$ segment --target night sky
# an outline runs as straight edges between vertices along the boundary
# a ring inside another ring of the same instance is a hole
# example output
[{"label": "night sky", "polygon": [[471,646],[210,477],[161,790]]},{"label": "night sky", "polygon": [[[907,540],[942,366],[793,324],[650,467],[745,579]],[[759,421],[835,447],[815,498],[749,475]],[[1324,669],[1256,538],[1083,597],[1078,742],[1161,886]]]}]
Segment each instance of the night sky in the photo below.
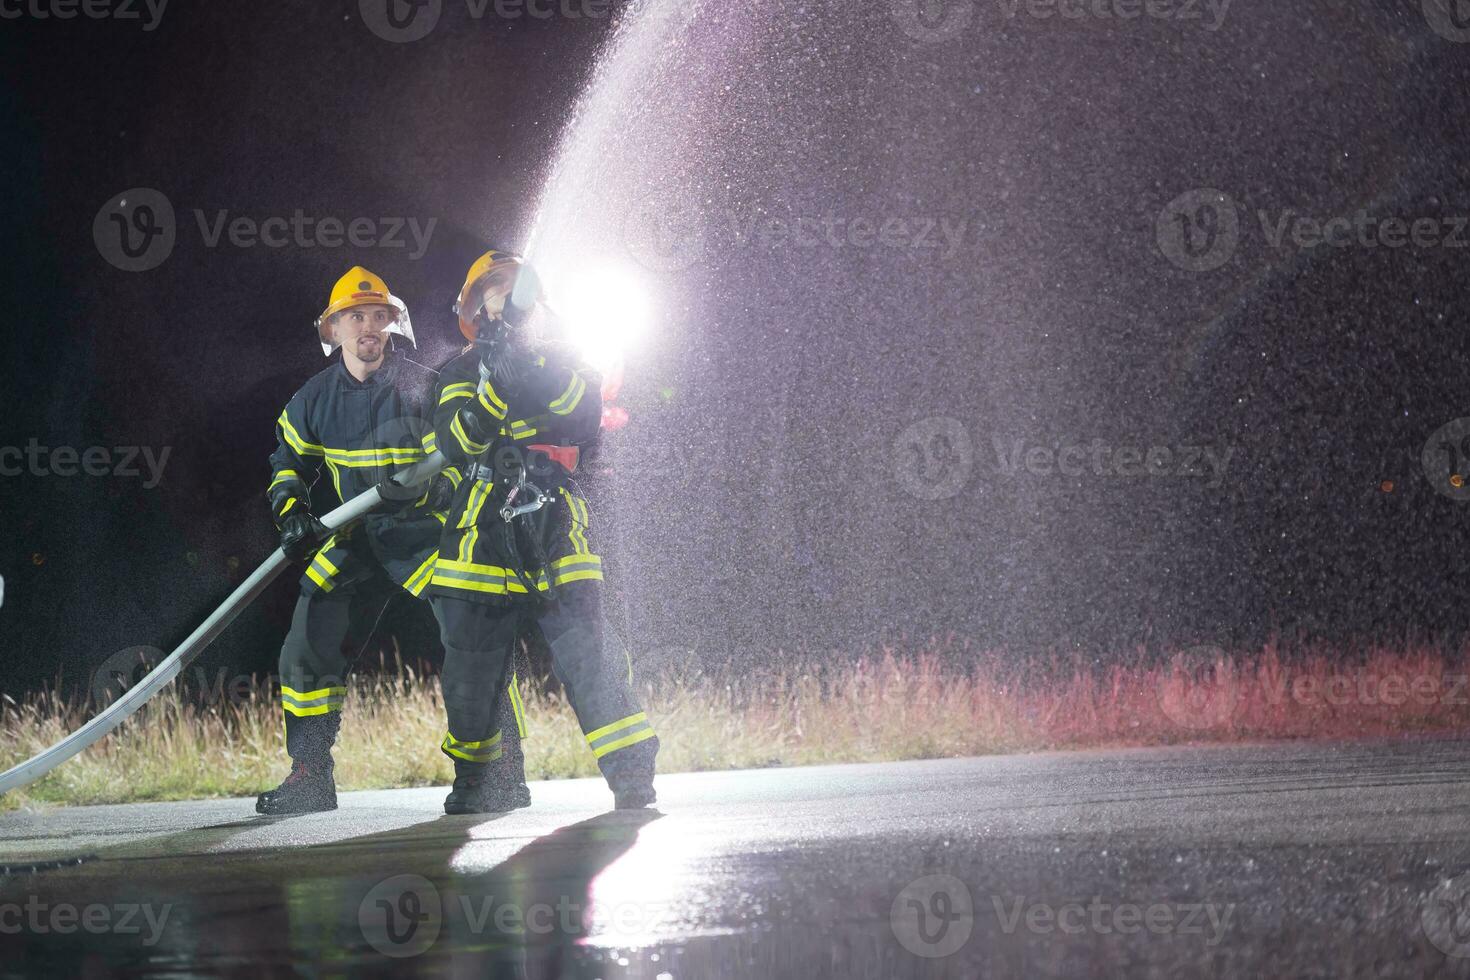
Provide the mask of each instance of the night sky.
[{"label": "night sky", "polygon": [[[1416,0],[1240,0],[1195,22],[1165,17],[1039,17],[1028,4],[952,2],[916,27],[904,3],[723,4],[669,0],[608,17],[476,18],[462,0],[447,0],[431,34],[403,44],[376,35],[354,2],[226,4],[171,2],[159,21],[19,18],[0,21],[5,347],[0,447],[142,447],[169,454],[156,487],[143,476],[0,475],[1,690],[15,694],[58,676],[78,681],[116,649],[145,644],[171,650],[274,546],[264,494],[276,414],[323,361],[311,325],[336,277],[358,262],[383,276],[412,310],[421,361],[442,364],[460,341],[449,307],[470,261],[488,245],[532,249],[575,295],[583,251],[631,269],[649,301],[650,336],[627,360],[628,428],[611,435],[589,488],[613,582],[610,618],[650,667],[687,658],[769,665],[798,649],[836,657],[950,634],[1001,651],[1079,650],[1103,659],[1141,644],[1249,647],[1276,632],[1342,644],[1462,636],[1467,489],[1449,484],[1461,461],[1470,479],[1470,425],[1430,438],[1470,412],[1463,299],[1470,238],[1470,33]],[[175,211],[176,244],[161,265],[133,273],[110,264],[93,232],[98,213],[136,187],[161,191]],[[295,594],[290,572],[206,654],[205,665],[272,670]],[[292,218],[367,219],[371,245],[208,243],[218,220]],[[436,657],[424,608],[401,602],[385,626],[410,656]],[[1337,217],[1334,243],[1309,245]]]}]

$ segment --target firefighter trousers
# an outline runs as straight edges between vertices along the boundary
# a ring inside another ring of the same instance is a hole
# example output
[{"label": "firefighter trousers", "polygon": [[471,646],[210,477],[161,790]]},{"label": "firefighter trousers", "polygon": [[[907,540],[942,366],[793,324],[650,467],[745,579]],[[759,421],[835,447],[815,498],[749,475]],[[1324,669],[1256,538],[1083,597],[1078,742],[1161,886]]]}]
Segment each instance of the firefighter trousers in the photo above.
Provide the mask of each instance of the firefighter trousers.
[{"label": "firefighter trousers", "polygon": [[449,729],[441,748],[453,758],[471,762],[490,761],[503,743],[504,724],[497,720],[492,692],[504,690],[514,643],[521,628],[539,629],[550,652],[553,669],[562,684],[601,771],[615,794],[652,784],[658,741],[653,727],[634,696],[631,660],[611,655],[604,639],[600,581],[578,581],[557,586],[552,600],[540,606],[525,602],[483,602],[438,594],[432,598],[445,649],[443,688]]},{"label": "firefighter trousers", "polygon": [[[384,579],[381,583],[360,583],[356,589],[305,592],[298,598],[290,630],[284,642],[279,661],[280,684],[288,752],[293,761],[329,765],[330,753],[337,736],[347,689],[346,681],[351,665],[346,651],[357,652],[364,644],[396,588]],[[516,783],[524,781],[520,739],[524,732],[524,720],[519,709],[519,695],[513,694],[512,673],[499,688],[503,693],[492,707],[506,736],[495,772]]]}]

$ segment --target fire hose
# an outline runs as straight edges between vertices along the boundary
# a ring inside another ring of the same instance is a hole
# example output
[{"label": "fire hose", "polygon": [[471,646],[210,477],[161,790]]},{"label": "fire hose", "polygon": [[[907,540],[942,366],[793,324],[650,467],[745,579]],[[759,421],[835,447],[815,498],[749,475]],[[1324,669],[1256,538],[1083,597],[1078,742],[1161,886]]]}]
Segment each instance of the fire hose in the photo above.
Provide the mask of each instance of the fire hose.
[{"label": "fire hose", "polygon": [[[179,646],[142,679],[76,731],[44,751],[0,774],[0,795],[32,783],[106,736],[171,682],[292,563],[278,548]],[[372,512],[389,499],[375,486],[328,513],[321,522],[333,532]],[[421,487],[450,464],[439,451],[390,477],[401,488]]]}]

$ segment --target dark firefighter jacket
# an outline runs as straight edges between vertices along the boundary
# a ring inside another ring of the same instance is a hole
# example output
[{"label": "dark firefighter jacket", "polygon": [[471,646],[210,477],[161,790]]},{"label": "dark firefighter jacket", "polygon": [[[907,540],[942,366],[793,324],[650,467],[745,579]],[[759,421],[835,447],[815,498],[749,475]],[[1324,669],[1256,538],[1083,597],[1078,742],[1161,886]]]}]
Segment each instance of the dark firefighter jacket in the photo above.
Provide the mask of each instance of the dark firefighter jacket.
[{"label": "dark firefighter jacket", "polygon": [[[480,390],[479,354],[467,351],[443,367],[437,391],[434,431],[439,449],[465,473],[451,505],[440,543],[440,554],[430,585],[431,593],[493,603],[510,603],[530,599],[531,589],[543,594],[567,583],[603,580],[602,561],[590,546],[588,505],[571,477],[571,468],[549,458],[574,448],[584,462],[596,447],[602,422],[601,378],[563,348],[547,346],[532,358],[515,390],[502,394],[490,383]],[[554,499],[552,504],[507,524],[499,512],[513,483],[507,459],[525,464],[527,478]],[[462,410],[473,411],[482,422],[481,433],[499,433],[477,443],[463,424]]]},{"label": "dark firefighter jacket", "polygon": [[[272,479],[268,491],[277,523],[296,509],[309,506],[309,490],[324,464],[338,500],[345,502],[378,484],[397,470],[423,459],[435,447],[431,425],[436,372],[389,350],[386,363],[365,381],[357,381],[339,359],[309,380],[291,399],[277,421],[278,449],[271,455]],[[445,515],[431,513],[422,500],[398,514],[374,514],[334,535],[318,550],[301,581],[303,592],[332,591],[370,576],[378,566],[408,592],[419,596],[431,578]],[[446,473],[453,482],[460,478],[457,469]]]}]

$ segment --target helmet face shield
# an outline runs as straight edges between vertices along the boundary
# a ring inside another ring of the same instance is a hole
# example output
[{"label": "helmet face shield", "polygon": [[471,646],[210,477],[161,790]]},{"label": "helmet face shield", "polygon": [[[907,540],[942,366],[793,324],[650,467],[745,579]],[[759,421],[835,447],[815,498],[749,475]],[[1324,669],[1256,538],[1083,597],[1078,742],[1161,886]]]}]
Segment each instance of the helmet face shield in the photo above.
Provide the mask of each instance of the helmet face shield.
[{"label": "helmet face shield", "polygon": [[[406,340],[410,346],[417,346],[409,314],[405,304],[395,296],[388,295],[385,300],[376,298],[357,305],[386,305],[395,312],[394,321],[385,328],[385,333],[398,335]],[[317,321],[318,332],[324,356],[329,356],[341,345],[332,337],[331,323],[336,316],[345,314],[357,307],[349,306]]]}]

